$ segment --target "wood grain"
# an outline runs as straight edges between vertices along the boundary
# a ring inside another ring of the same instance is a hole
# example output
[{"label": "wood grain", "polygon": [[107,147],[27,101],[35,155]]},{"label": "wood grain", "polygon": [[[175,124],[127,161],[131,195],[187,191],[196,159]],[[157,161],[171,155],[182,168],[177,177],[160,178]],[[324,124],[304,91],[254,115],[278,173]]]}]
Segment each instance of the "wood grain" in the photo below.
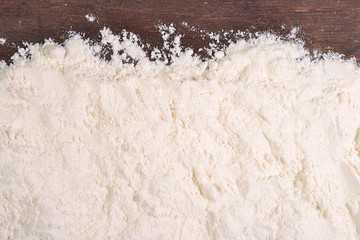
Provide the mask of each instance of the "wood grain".
[{"label": "wood grain", "polygon": [[[192,25],[208,31],[214,31],[234,29],[256,31],[271,29],[275,32],[284,33],[295,26],[300,27],[302,36],[308,41],[306,46],[310,49],[330,50],[342,53],[349,57],[360,59],[360,0],[324,0],[320,1],[308,0],[244,0],[240,1],[230,0],[213,0],[199,1],[189,0],[175,1],[153,0],[144,1],[136,0],[131,1],[113,0],[74,0],[70,1],[60,0],[0,0],[0,37],[6,38],[7,42],[4,46],[0,46],[0,59],[8,61],[22,41],[39,42],[46,38],[51,38],[61,42],[65,39],[69,30],[83,32],[86,37],[99,39],[99,30],[105,26],[111,28],[116,34],[123,29],[126,29],[139,35],[143,41],[158,47],[161,41],[161,37],[154,24],[174,22],[178,27],[184,21]],[[197,48],[201,47],[205,44],[196,34],[186,33],[183,42],[185,46]],[[97,18],[97,22],[92,23],[86,20],[85,14],[93,13]],[[281,30],[282,24],[287,29]]]}]

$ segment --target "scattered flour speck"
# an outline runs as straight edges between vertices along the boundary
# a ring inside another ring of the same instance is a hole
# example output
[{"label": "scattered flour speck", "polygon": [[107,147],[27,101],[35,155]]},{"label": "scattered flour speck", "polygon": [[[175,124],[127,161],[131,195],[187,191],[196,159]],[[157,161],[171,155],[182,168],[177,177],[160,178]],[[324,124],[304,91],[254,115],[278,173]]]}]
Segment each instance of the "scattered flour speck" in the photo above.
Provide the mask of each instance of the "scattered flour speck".
[{"label": "scattered flour speck", "polygon": [[85,15],[86,19],[90,22],[94,22],[96,19],[95,15],[93,14],[89,14]]}]

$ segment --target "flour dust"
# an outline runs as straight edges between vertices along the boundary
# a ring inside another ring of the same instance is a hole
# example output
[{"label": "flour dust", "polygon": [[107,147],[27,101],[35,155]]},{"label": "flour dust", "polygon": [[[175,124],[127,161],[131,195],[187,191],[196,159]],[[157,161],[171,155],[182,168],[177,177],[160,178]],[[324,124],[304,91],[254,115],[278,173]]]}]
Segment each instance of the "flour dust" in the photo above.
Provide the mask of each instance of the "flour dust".
[{"label": "flour dust", "polygon": [[[196,55],[193,49],[183,48],[181,42],[182,36],[171,26],[158,26],[165,44],[147,53],[137,35],[124,31],[117,36],[106,28],[101,31],[102,41],[95,44],[75,33],[61,45],[48,39],[42,44],[30,44],[14,55],[11,64],[2,63],[0,69],[0,239],[355,239],[360,237],[360,70],[354,60],[345,60],[336,54],[326,54],[314,59],[304,47],[303,43],[294,37],[287,40],[268,33],[260,33],[245,39],[240,37],[219,48],[216,33],[206,33],[216,42],[203,51],[208,51],[209,59],[205,60]],[[104,60],[101,54],[106,46],[113,50],[109,60]]]}]

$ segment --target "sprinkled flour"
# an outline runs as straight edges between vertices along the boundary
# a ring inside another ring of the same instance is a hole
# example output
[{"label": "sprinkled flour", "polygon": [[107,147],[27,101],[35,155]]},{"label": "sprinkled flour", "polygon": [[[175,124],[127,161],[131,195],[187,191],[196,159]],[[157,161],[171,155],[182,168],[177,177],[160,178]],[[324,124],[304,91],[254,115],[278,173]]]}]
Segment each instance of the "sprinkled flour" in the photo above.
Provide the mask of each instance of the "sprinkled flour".
[{"label": "sprinkled flour", "polygon": [[[42,44],[33,44],[15,54],[11,65],[1,64],[0,70],[0,239],[352,239],[360,239],[360,70],[353,61],[345,61],[335,54],[328,54],[313,60],[301,42],[293,39],[285,41],[271,34],[258,34],[248,40],[239,40],[220,50],[213,48],[210,60],[201,60],[192,50],[181,47],[181,36],[169,28],[163,28],[164,49],[155,49],[150,53],[145,52],[137,36],[124,30],[121,35],[113,35],[109,29],[102,30],[102,42],[93,46],[76,34],[60,45],[48,39]],[[109,62],[100,57],[104,47],[110,45],[113,53]],[[164,57],[164,50],[169,50],[170,59]]]},{"label": "sprinkled flour", "polygon": [[85,15],[85,18],[90,22],[94,22],[96,19],[95,15],[93,14],[89,14]]}]

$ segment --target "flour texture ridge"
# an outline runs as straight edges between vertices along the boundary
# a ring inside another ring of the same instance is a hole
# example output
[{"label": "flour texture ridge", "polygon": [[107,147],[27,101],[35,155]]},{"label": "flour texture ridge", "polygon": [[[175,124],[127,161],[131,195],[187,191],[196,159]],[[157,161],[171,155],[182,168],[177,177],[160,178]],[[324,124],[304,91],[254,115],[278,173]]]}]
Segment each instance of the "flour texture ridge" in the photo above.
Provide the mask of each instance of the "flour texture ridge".
[{"label": "flour texture ridge", "polygon": [[[42,44],[31,44],[14,55],[12,64],[0,64],[0,239],[251,239],[360,239],[360,69],[353,60],[345,60],[334,54],[327,54],[315,60],[298,40],[283,40],[271,34],[263,33],[247,40],[240,39],[229,44],[226,48],[209,50],[213,57],[204,61],[190,49],[184,49],[181,44],[181,38],[171,26],[162,36],[167,41],[163,48],[146,53],[137,35],[125,31],[116,36],[108,29],[101,30],[102,42],[94,44],[75,33],[61,45],[49,39]],[[104,46],[110,46],[112,53],[108,61],[101,57]],[[165,48],[172,56],[165,60],[163,53]]]}]

